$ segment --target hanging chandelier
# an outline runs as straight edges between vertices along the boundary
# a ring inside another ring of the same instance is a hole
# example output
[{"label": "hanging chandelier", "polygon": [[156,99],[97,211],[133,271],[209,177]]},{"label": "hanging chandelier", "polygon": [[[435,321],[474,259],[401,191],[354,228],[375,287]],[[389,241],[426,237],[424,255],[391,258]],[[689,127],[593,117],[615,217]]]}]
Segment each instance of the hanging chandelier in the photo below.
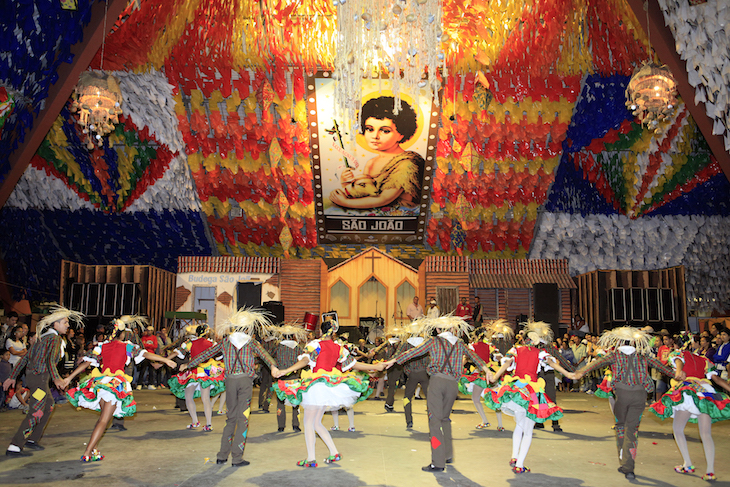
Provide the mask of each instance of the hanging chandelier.
[{"label": "hanging chandelier", "polygon": [[[442,10],[440,0],[417,0],[406,2],[402,0],[332,0],[337,9],[337,47],[333,77],[336,81],[335,102],[340,113],[350,123],[355,123],[361,106],[362,80],[366,78],[388,78],[395,101],[396,110],[400,108],[401,92],[405,92],[417,99],[422,89],[438,103],[438,93],[441,87],[438,74],[440,68],[446,77],[444,58],[441,42],[447,39],[442,35],[441,24]],[[350,135],[354,138],[354,131],[349,130]]]},{"label": "hanging chandelier", "polygon": [[90,151],[96,146],[101,147],[103,142],[102,138],[114,130],[114,124],[119,123],[118,117],[122,112],[121,108],[122,96],[118,80],[112,75],[87,71],[82,73],[74,92],[71,110],[79,113],[78,123],[82,126],[82,131],[86,136],[86,146]]},{"label": "hanging chandelier", "polygon": [[626,105],[639,120],[651,130],[658,133],[662,132],[663,128],[662,122],[669,120],[674,113],[677,105],[677,95],[676,82],[670,70],[664,65],[660,66],[652,62],[645,62],[634,71],[626,90]]}]

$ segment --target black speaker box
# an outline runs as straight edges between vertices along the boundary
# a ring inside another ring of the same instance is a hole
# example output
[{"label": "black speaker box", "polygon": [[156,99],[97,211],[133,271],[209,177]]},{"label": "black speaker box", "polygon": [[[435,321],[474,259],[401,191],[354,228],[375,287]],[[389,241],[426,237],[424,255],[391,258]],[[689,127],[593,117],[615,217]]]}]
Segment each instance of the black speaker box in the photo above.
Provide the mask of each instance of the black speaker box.
[{"label": "black speaker box", "polygon": [[660,297],[659,288],[647,288],[643,290],[645,294],[646,316],[646,320],[649,322],[657,322],[661,321]]},{"label": "black speaker box", "polygon": [[662,321],[667,322],[675,322],[676,318],[674,300],[673,291],[670,289],[660,289],[660,299],[661,317]]},{"label": "black speaker box", "polygon": [[551,283],[535,283],[533,286],[533,296],[534,300],[533,313],[535,321],[542,321],[550,324],[555,337],[559,335],[560,299],[560,293],[557,284]]},{"label": "black speaker box", "polygon": [[86,285],[83,283],[72,283],[71,286],[69,296],[69,300],[67,304],[68,308],[75,311],[83,311],[85,305],[86,291]]},{"label": "black speaker box", "polygon": [[644,322],[646,318],[645,313],[644,293],[642,288],[630,288],[626,290],[627,298],[627,305],[629,313],[629,321],[636,322]]},{"label": "black speaker box", "polygon": [[615,322],[626,322],[627,317],[626,308],[626,290],[623,288],[611,288],[609,295],[610,299],[611,313],[610,321]]},{"label": "black speaker box", "polygon": [[262,307],[262,286],[259,282],[258,284],[249,282],[239,282],[236,287],[237,291],[237,309],[253,307],[258,308]]},{"label": "black speaker box", "polygon": [[124,315],[139,314],[138,304],[139,300],[138,285],[135,283],[122,283],[120,308],[119,314]]},{"label": "black speaker box", "polygon": [[263,308],[267,310],[271,315],[271,319],[272,323],[278,324],[283,322],[284,320],[285,307],[281,301],[267,301],[262,304]]},{"label": "black speaker box", "polygon": [[100,315],[100,306],[102,294],[100,283],[88,283],[86,286],[86,291],[85,308],[83,311],[88,317],[96,317]]},{"label": "black speaker box", "polygon": [[115,283],[105,283],[103,286],[102,313],[102,317],[111,317],[116,316],[117,312],[118,292],[118,285]]}]

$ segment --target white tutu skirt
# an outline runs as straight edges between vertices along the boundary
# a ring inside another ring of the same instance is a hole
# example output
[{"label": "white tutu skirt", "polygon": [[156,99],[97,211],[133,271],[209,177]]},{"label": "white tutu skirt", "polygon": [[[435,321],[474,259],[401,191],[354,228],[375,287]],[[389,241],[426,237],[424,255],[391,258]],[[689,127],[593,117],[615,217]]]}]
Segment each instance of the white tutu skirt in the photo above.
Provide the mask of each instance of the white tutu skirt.
[{"label": "white tutu skirt", "polygon": [[310,387],[307,391],[302,394],[302,401],[300,405],[304,407],[325,407],[325,411],[333,411],[342,408],[352,408],[359,398],[361,394],[357,391],[353,391],[347,384],[343,383],[333,386],[328,385],[323,382],[317,382]]}]

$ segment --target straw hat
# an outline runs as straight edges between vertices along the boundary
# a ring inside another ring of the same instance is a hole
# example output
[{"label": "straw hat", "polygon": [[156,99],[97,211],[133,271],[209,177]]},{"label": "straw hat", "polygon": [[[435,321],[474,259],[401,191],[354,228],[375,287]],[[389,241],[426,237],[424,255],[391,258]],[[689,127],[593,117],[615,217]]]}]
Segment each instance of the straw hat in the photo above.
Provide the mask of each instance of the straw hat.
[{"label": "straw hat", "polygon": [[606,350],[612,349],[625,344],[635,347],[638,353],[645,354],[649,353],[651,349],[649,343],[650,337],[644,330],[628,326],[606,330],[599,339],[598,346]]},{"label": "straw hat", "polygon": [[271,335],[273,331],[268,313],[262,310],[253,308],[242,308],[235,312],[222,324],[216,327],[216,336],[220,338],[235,332],[242,332],[252,336],[258,331],[262,336],[267,337]]},{"label": "straw hat", "polygon": [[69,322],[74,322],[78,328],[83,328],[83,318],[86,316],[80,312],[68,309],[58,304],[51,305],[51,313],[40,320],[37,326],[37,333],[39,337],[52,328],[54,323],[68,317]]}]

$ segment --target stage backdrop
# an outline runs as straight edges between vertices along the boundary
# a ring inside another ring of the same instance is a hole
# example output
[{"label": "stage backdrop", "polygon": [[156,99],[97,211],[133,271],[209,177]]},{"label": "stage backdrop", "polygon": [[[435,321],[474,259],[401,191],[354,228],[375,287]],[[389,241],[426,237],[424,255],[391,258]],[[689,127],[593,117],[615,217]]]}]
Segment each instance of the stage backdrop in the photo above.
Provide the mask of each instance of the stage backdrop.
[{"label": "stage backdrop", "polygon": [[335,81],[331,79],[329,72],[320,72],[307,78],[308,111],[315,189],[319,243],[395,244],[399,243],[422,244],[427,216],[437,141],[438,111],[433,99],[424,91],[418,94],[401,93],[401,108],[393,115],[394,100],[389,80],[363,80],[362,107],[358,120],[344,120],[338,115],[334,101]]}]

